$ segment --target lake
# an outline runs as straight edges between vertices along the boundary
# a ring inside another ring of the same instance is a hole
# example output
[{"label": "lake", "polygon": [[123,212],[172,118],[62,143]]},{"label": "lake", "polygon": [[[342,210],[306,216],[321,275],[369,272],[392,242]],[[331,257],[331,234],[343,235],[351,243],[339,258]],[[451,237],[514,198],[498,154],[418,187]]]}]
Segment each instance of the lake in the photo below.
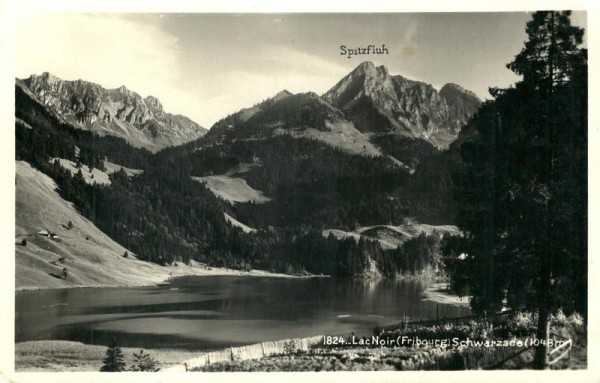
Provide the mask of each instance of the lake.
[{"label": "lake", "polygon": [[470,315],[469,308],[439,304],[422,300],[421,294],[430,282],[411,280],[388,280],[366,281],[336,278],[285,278],[230,276],[181,277],[159,286],[118,288],[81,288],[16,292],[16,342],[35,340],[71,340],[91,344],[107,344],[115,335],[123,346],[150,348],[177,348],[195,350],[203,350],[257,343],[262,341],[319,335],[331,335],[369,331],[378,325],[387,325],[400,322],[405,314],[412,320]]}]

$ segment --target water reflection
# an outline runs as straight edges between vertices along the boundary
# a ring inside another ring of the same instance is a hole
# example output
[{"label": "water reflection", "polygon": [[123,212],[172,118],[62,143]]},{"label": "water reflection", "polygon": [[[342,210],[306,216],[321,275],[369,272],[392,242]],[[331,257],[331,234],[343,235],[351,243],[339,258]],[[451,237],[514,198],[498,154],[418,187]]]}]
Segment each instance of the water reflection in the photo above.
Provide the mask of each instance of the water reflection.
[{"label": "water reflection", "polygon": [[47,339],[77,340],[87,343],[106,344],[112,335],[119,335],[124,346],[147,347],[181,347],[202,349],[252,343],[260,341],[325,334],[337,334],[355,331],[368,331],[376,326],[400,322],[405,314],[412,320],[467,315],[468,309],[422,301],[421,293],[428,284],[422,281],[392,280],[359,280],[328,278],[300,279],[217,276],[211,277],[187,277],[174,280],[171,284],[139,288],[74,289],[20,292],[16,294],[16,341]]}]

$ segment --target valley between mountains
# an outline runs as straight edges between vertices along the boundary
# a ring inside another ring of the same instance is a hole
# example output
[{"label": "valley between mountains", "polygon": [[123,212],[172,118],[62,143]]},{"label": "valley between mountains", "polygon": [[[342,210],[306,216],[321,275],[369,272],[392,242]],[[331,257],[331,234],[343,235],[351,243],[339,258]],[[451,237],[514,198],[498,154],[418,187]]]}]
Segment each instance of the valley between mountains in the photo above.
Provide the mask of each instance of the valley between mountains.
[{"label": "valley between mountains", "polygon": [[364,61],[321,96],[314,93],[293,94],[285,90],[264,101],[224,117],[207,130],[184,116],[168,114],[154,96],[144,98],[124,87],[109,89],[83,80],[65,81],[47,73],[16,80],[16,135],[16,289],[153,284],[171,276],[190,274],[239,273],[264,275],[256,270],[293,275],[325,275],[363,278],[441,276],[444,272],[440,254],[444,239],[461,234],[454,224],[455,202],[451,192],[453,166],[459,161],[458,146],[472,134],[465,127],[482,102],[471,92],[455,84],[446,84],[438,91],[432,85],[389,74],[387,68]]},{"label": "valley between mountains", "polygon": [[[101,47],[94,36],[66,33],[59,49],[47,47],[36,21],[21,29],[35,37],[23,47],[37,60],[19,60],[20,79],[15,79],[15,269],[14,320],[14,369],[21,371],[267,371],[565,369],[587,369],[589,295],[588,60],[586,11],[538,11],[533,13],[341,15],[209,15],[124,15],[118,19],[149,31],[136,47],[165,35],[168,47],[143,54],[144,64],[120,68],[128,55],[105,55],[111,65],[101,65],[88,46]],[[350,57],[330,55],[339,38],[379,42],[378,35],[395,40],[398,56],[373,56],[431,79],[455,78],[489,91],[490,99],[482,101],[473,92],[455,83],[432,86],[367,60],[350,69]],[[161,100],[121,86],[111,89],[84,79],[63,79],[44,71],[58,67],[44,61],[49,58],[91,77],[97,69],[143,88],[159,89],[174,98]],[[202,121],[231,106],[210,128],[165,109],[163,103],[185,109]],[[127,36],[114,30],[118,20],[103,15],[96,20],[110,29],[110,36]],[[79,61],[75,67],[63,52],[72,39]],[[269,93],[252,105],[235,104],[265,91]],[[530,16],[521,38],[514,32]],[[176,65],[153,65],[166,56]],[[69,20],[87,20],[91,18],[69,14]]]}]

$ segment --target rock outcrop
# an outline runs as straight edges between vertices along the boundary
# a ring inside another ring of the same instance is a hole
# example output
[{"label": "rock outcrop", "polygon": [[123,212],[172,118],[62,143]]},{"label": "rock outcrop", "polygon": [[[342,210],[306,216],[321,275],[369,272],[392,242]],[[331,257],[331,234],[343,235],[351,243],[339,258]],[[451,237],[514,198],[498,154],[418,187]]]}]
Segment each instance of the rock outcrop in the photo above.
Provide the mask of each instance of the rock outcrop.
[{"label": "rock outcrop", "polygon": [[17,85],[23,87],[43,104],[66,121],[79,128],[90,130],[102,135],[113,135],[121,137],[134,146],[156,151],[168,146],[177,145],[200,138],[206,133],[206,129],[184,116],[166,113],[159,100],[151,96],[144,98],[123,86],[116,89],[106,89],[97,84],[81,80],[73,81],[65,81],[46,72],[39,76],[33,75],[26,79],[17,81]]},{"label": "rock outcrop", "polygon": [[444,149],[457,137],[461,128],[477,110],[482,101],[472,93],[454,84],[446,84],[439,93],[433,86],[422,82],[414,81],[401,76],[391,76],[385,66],[376,67],[372,62],[363,62],[323,95],[324,99],[343,112],[353,121],[358,129],[364,132],[385,133],[394,133],[409,137],[425,139],[437,147]]}]

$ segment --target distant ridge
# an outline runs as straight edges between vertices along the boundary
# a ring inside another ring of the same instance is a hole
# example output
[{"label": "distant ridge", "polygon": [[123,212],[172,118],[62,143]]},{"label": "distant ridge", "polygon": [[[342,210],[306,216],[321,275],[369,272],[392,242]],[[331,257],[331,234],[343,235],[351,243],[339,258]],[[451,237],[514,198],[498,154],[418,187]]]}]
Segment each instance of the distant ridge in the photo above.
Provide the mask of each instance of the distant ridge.
[{"label": "distant ridge", "polygon": [[123,86],[115,89],[106,89],[97,84],[83,80],[65,81],[45,71],[42,75],[33,75],[26,79],[17,80],[17,84],[53,112],[69,123],[79,128],[89,130],[101,135],[112,135],[124,138],[131,145],[156,151],[169,146],[179,145],[200,138],[206,133],[206,129],[184,116],[166,113],[160,101],[151,95],[145,98]]}]

